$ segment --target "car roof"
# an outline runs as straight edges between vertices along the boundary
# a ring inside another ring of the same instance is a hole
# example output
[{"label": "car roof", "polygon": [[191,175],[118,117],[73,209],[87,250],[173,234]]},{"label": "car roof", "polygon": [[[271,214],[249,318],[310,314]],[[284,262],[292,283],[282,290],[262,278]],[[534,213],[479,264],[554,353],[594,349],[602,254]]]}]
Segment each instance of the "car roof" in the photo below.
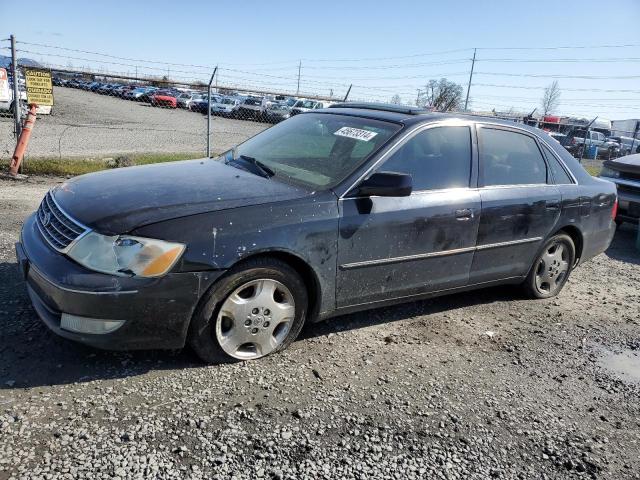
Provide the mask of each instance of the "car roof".
[{"label": "car roof", "polygon": [[314,112],[321,113],[330,113],[357,116],[411,125],[449,119],[460,119],[482,123],[483,122],[519,128],[540,134],[541,130],[529,126],[525,124],[490,116],[468,114],[459,112],[450,112],[446,113],[438,112],[431,112],[422,108],[409,106],[371,103],[338,103],[324,109],[313,110]]}]

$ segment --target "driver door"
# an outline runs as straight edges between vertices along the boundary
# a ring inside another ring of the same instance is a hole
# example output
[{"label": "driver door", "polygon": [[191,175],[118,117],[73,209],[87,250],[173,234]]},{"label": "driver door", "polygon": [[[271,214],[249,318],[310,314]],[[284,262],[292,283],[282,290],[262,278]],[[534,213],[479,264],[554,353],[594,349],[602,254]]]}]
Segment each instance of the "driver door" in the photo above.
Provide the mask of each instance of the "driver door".
[{"label": "driver door", "polygon": [[379,196],[357,197],[346,195],[339,201],[340,222],[338,243],[337,306],[342,307],[417,295],[467,285],[476,244],[481,204],[478,191],[474,141],[470,124],[431,126],[420,130],[391,151],[389,156],[374,170],[412,174],[413,190],[409,197],[385,197]]}]

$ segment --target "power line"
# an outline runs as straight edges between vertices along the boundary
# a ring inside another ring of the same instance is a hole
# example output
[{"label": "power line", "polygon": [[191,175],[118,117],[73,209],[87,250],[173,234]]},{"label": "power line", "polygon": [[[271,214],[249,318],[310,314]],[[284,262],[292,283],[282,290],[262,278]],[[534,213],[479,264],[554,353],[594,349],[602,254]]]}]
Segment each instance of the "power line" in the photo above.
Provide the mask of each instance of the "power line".
[{"label": "power line", "polygon": [[[594,92],[601,92],[624,93],[640,93],[640,90],[630,89],[609,89],[587,88],[564,88],[563,86],[562,90],[567,91]],[[535,89],[545,89],[547,86],[537,86],[515,85],[494,84],[474,83],[474,86],[479,86],[501,88],[511,88],[532,90]]]},{"label": "power line", "polygon": [[605,63],[628,62],[635,62],[640,61],[640,57],[612,57],[608,58],[585,58],[579,59],[571,58],[549,59],[529,59],[507,58],[486,58],[476,59],[476,61],[487,62],[512,63],[588,63]]},{"label": "power line", "polygon": [[476,75],[498,76],[517,77],[543,78],[564,79],[590,79],[594,80],[617,79],[636,79],[640,78],[640,75],[621,75],[617,76],[597,75],[579,75],[533,74],[505,73],[506,72],[476,72]]}]

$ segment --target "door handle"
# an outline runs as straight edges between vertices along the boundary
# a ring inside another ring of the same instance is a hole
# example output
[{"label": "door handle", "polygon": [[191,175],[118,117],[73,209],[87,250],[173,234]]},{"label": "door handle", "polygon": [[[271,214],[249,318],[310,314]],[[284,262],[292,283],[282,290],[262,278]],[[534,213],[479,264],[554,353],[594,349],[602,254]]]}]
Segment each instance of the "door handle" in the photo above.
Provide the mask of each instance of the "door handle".
[{"label": "door handle", "polygon": [[547,201],[546,204],[546,209],[551,210],[556,210],[560,208],[560,202],[558,201]]},{"label": "door handle", "polygon": [[474,217],[473,210],[471,209],[459,209],[455,211],[455,215],[457,220],[464,221],[472,219]]}]

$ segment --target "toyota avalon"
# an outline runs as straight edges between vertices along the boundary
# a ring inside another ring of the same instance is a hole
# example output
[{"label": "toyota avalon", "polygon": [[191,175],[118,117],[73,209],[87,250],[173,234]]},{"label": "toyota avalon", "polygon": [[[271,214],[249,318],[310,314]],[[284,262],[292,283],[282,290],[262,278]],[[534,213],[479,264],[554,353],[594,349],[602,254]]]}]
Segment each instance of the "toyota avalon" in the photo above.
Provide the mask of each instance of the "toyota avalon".
[{"label": "toyota avalon", "polygon": [[255,359],[288,347],[305,324],[349,312],[500,284],[520,284],[530,297],[542,299],[558,295],[575,267],[604,251],[612,240],[617,203],[615,184],[590,176],[566,150],[540,130],[491,118],[426,112],[409,107],[369,104],[344,104],[291,117],[218,157],[110,170],[71,179],[48,192],[36,212],[26,219],[16,251],[34,309],[48,327],[61,336],[101,348],[116,349],[179,348],[188,343],[205,362]]}]

